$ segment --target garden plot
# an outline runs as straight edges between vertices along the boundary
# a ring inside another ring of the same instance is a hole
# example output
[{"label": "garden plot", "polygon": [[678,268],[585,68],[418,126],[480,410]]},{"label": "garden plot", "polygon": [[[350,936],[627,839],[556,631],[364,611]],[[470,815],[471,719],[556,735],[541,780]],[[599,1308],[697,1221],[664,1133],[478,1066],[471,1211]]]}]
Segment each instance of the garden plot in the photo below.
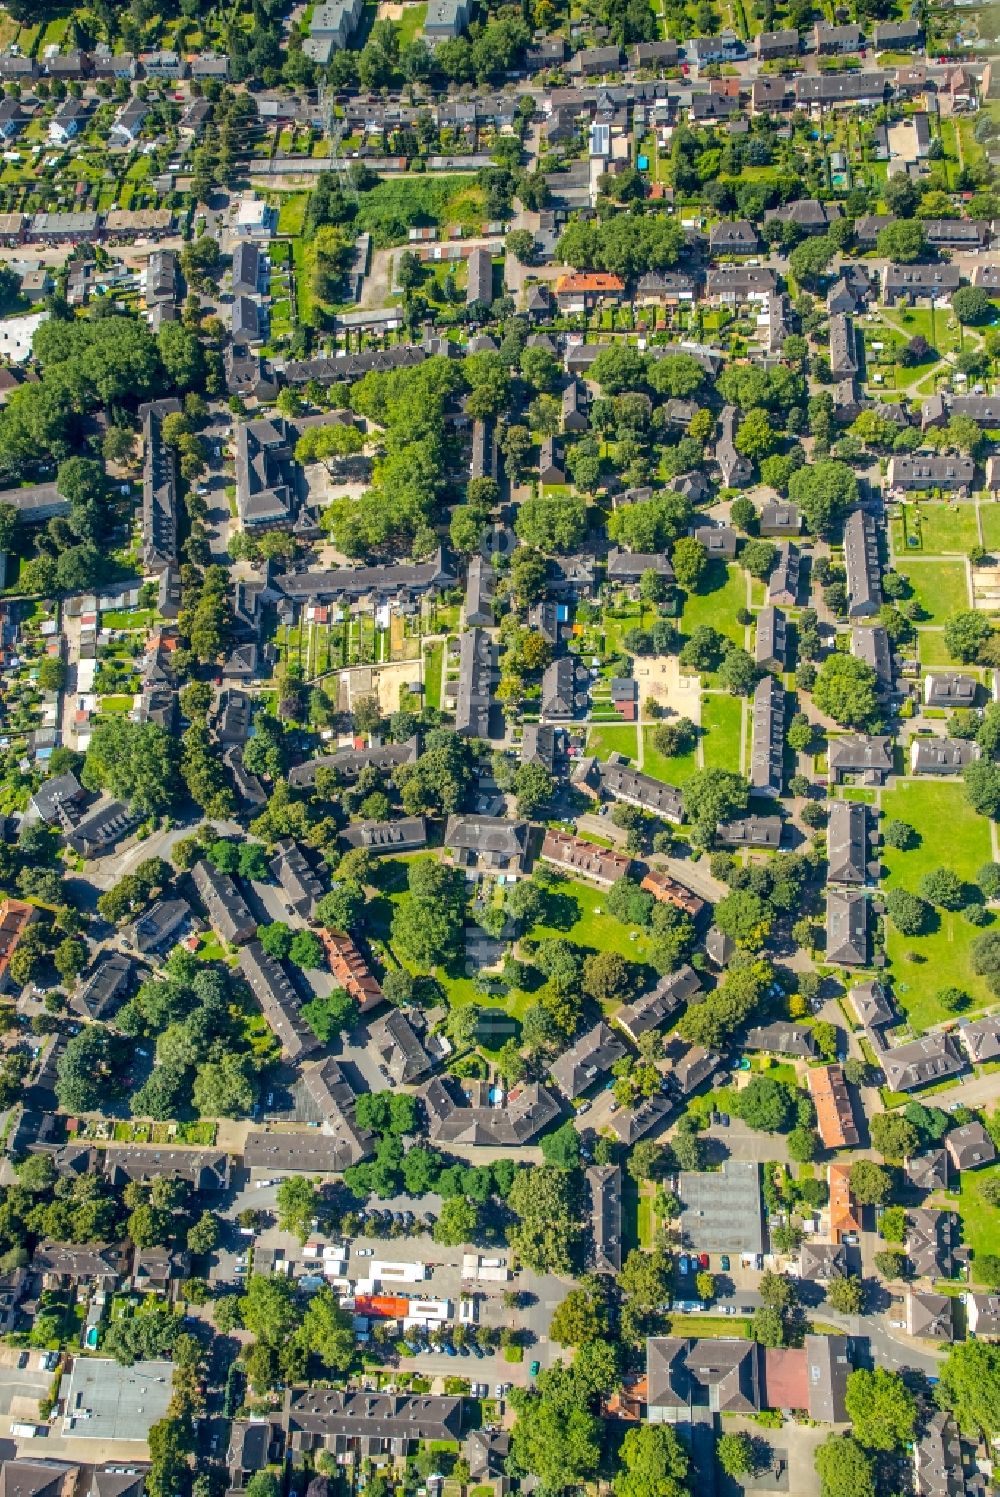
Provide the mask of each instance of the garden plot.
[{"label": "garden plot", "polygon": [[975,566],[971,569],[973,598],[973,605],[977,609],[989,612],[1000,612],[1000,565]]}]

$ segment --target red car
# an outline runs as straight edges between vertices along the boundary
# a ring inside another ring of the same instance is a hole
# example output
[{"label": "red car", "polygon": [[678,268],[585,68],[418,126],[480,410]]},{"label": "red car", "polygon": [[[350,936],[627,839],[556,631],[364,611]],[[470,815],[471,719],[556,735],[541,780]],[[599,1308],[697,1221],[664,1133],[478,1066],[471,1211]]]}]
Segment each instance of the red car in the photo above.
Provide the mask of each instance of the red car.
[{"label": "red car", "polygon": [[703,1270],[709,1269],[710,1263],[709,1254],[704,1252],[698,1255],[698,1259],[699,1267]]}]

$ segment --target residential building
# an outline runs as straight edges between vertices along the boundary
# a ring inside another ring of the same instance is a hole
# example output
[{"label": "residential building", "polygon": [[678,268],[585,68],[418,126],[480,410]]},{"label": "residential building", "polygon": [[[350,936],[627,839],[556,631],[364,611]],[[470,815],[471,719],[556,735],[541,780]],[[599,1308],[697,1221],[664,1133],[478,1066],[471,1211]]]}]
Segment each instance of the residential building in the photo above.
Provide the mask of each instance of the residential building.
[{"label": "residential building", "polygon": [[753,464],[736,448],[735,441],[738,424],[738,414],[734,406],[728,405],[723,408],[720,418],[720,434],[716,443],[715,456],[724,485],[728,487],[742,487],[749,482],[753,474]]},{"label": "residential building", "polygon": [[748,1030],[745,1048],[770,1054],[786,1055],[799,1059],[814,1059],[818,1053],[813,1031],[807,1026],[791,1022],[775,1021],[768,1024],[754,1027]]},{"label": "residential building", "polygon": [[229,944],[238,944],[254,938],[258,924],[231,876],[219,871],[207,860],[201,859],[191,868],[191,879],[208,915],[211,925],[221,940]]},{"label": "residential building", "polygon": [[750,815],[717,823],[716,839],[720,846],[734,848],[776,849],[780,846],[782,822],[779,816]]},{"label": "residential building", "polygon": [[992,1016],[963,1024],[957,1033],[973,1064],[979,1064],[1000,1059],[1000,1016]]},{"label": "residential building", "polygon": [[653,895],[657,902],[671,905],[690,916],[692,920],[697,920],[705,909],[705,901],[695,894],[677,879],[658,869],[650,869],[642,878],[640,888]]},{"label": "residential building", "polygon": [[412,1085],[432,1070],[439,1057],[428,1045],[424,1022],[416,1010],[411,1010],[413,1021],[400,1009],[391,1008],[384,1018],[369,1029],[369,1044],[390,1079],[390,1084]]},{"label": "residential building", "polygon": [[270,527],[291,523],[295,519],[299,505],[299,470],[293,456],[294,433],[284,418],[276,415],[237,424],[235,457],[237,504],[241,521],[245,527],[263,526]]},{"label": "residential building", "polygon": [[862,660],[872,668],[877,678],[876,684],[879,695],[883,697],[890,695],[895,685],[892,652],[887,630],[880,624],[867,624],[863,626],[853,626],[851,633],[851,652],[854,657]]},{"label": "residential building", "polygon": [[869,902],[862,893],[848,889],[828,888],[826,896],[826,960],[839,965],[867,965],[869,957]]},{"label": "residential building", "polygon": [[417,816],[388,821],[364,820],[350,824],[339,833],[340,839],[350,847],[363,848],[375,854],[384,853],[391,854],[417,850],[426,846],[427,838],[426,822],[423,816]]},{"label": "residential building", "polygon": [[848,517],[844,527],[844,546],[848,601],[848,616],[853,619],[870,617],[877,614],[882,603],[881,572],[875,519],[866,511],[855,509]]},{"label": "residential building", "polygon": [[954,672],[945,672],[926,675],[924,679],[924,705],[936,708],[970,708],[975,705],[978,687],[978,683],[974,678]]},{"label": "residential building", "polygon": [[467,280],[466,301],[467,305],[480,305],[487,308],[493,304],[493,267],[491,251],[487,248],[479,247],[471,250],[467,262]]},{"label": "residential building", "polygon": [[963,1071],[967,1065],[959,1050],[955,1039],[951,1034],[932,1033],[900,1046],[882,1050],[878,1057],[888,1084],[893,1091],[904,1092],[940,1082]]},{"label": "residential building", "polygon": [[841,1064],[831,1064],[823,1067],[811,1067],[807,1073],[807,1082],[817,1115],[817,1124],[825,1149],[856,1147],[859,1142],[859,1134],[855,1123],[852,1104]]},{"label": "residential building", "polygon": [[571,315],[587,312],[606,305],[617,305],[622,301],[625,289],[624,283],[619,276],[603,272],[582,272],[563,275],[557,282],[555,288],[556,301],[560,312]]},{"label": "residential building", "polygon": [[326,953],[330,970],[341,987],[354,999],[362,1014],[384,1001],[384,995],[366,960],[348,934],[321,929],[319,933]]},{"label": "residential building", "polygon": [[944,1140],[944,1146],[954,1168],[960,1172],[980,1168],[993,1162],[996,1157],[996,1150],[991,1136],[980,1122],[975,1121],[949,1131]]},{"label": "residential building", "polygon": [[599,1273],[617,1273],[622,1267],[622,1171],[619,1165],[592,1165],[586,1169],[586,1180],[590,1196],[590,1215],[593,1269]]},{"label": "residential building", "polygon": [[758,684],[755,690],[752,717],[752,736],[749,780],[752,792],[778,799],[782,793],[785,716],[785,690],[773,675],[768,674]]},{"label": "residential building", "polygon": [[756,631],[754,649],[756,665],[782,674],[787,668],[788,646],[786,616],[781,609],[766,605],[756,616]]},{"label": "residential building", "polygon": [[123,953],[113,951],[103,956],[92,972],[81,980],[70,999],[70,1007],[83,1018],[93,1021],[105,1021],[113,1017],[124,1001],[135,969],[131,958]]},{"label": "residential building", "polygon": [[254,940],[241,948],[239,955],[240,970],[262,1010],[265,1018],[281,1044],[283,1056],[292,1063],[302,1060],[318,1048],[319,1040],[301,1017],[301,1001],[281,963],[267,953],[258,941]]},{"label": "residential building", "polygon": [[861,802],[834,799],[829,802],[830,813],[827,828],[827,845],[828,877],[831,882],[841,884],[865,884],[869,874],[869,840],[867,807]]},{"label": "residential building", "polygon": [[191,908],[185,900],[178,898],[161,898],[120,932],[121,942],[136,953],[147,954],[162,950],[168,941],[175,940],[179,931],[186,925],[191,916]]},{"label": "residential building", "polygon": [[574,783],[599,798],[603,795],[636,806],[675,824],[681,824],[684,819],[683,801],[678,789],[630,767],[622,755],[613,752],[605,763],[590,758],[579,761],[572,777]]},{"label": "residential building", "polygon": [[482,629],[473,627],[461,635],[459,654],[459,676],[456,707],[456,732],[469,736],[486,739],[490,737],[490,720],[493,688],[497,677],[497,645]]},{"label": "residential building", "polygon": [[910,742],[910,772],[915,775],[926,774],[945,776],[960,774],[966,765],[980,757],[979,745],[970,740],[945,738],[934,736],[914,736]]},{"label": "residential building", "polygon": [[606,849],[556,829],[548,828],[545,833],[539,855],[543,861],[549,862],[572,874],[581,875],[607,887],[627,876],[632,864],[631,857],[611,849]]},{"label": "residential building", "polygon": [[[349,1389],[342,1391],[309,1387],[286,1389],[282,1419],[289,1448],[318,1453],[351,1450],[368,1459],[382,1455],[406,1457],[421,1442],[443,1442],[449,1445],[460,1440],[464,1430],[464,1403],[461,1397],[400,1393],[381,1393]],[[431,0],[431,6],[442,7],[450,0]]]},{"label": "residential building", "polygon": [[560,1105],[551,1091],[537,1083],[518,1083],[507,1093],[503,1107],[495,1105],[490,1098],[491,1083],[469,1079],[463,1081],[448,1075],[432,1077],[421,1093],[432,1141],[443,1144],[465,1144],[501,1147],[519,1147],[531,1141],[560,1116]]},{"label": "residential building", "polygon": [[349,747],[338,749],[332,754],[310,760],[303,764],[293,766],[288,775],[289,784],[297,788],[310,788],[315,786],[318,771],[325,768],[333,769],[340,778],[352,785],[356,781],[364,768],[370,765],[382,773],[390,773],[398,765],[415,762],[418,754],[419,739],[415,736],[403,743],[378,744],[360,748]]},{"label": "residential building", "polygon": [[298,844],[290,839],[283,839],[275,844],[273,857],[270,862],[270,867],[283,892],[285,898],[297,914],[308,920],[312,916],[317,902],[324,893],[323,883],[314,872]]},{"label": "residential building", "polygon": [[444,841],[457,865],[469,871],[490,871],[518,874],[525,872],[531,823],[508,818],[479,815],[450,815],[446,823]]},{"label": "residential building", "polygon": [[959,289],[961,279],[958,267],[950,264],[898,265],[890,263],[885,266],[883,277],[883,298],[887,306],[893,307],[900,303],[913,306],[922,301],[929,301],[946,306],[953,293]]},{"label": "residential building", "polygon": [[181,402],[175,397],[141,404],[139,412],[143,435],[144,456],[142,514],[143,566],[147,573],[158,575],[178,563],[178,521],[177,460],[175,447],[163,443],[162,425],[167,416],[182,412]]},{"label": "residential building", "polygon": [[769,578],[767,596],[769,604],[787,607],[796,607],[801,581],[801,550],[792,541],[779,548],[778,558]]},{"label": "residential building", "polygon": [[851,734],[830,738],[828,748],[829,776],[831,783],[846,783],[849,777],[863,785],[882,785],[893,768],[891,740],[885,736],[869,736],[857,734]]},{"label": "residential building", "polygon": [[601,1020],[593,1027],[578,1037],[571,1047],[563,1052],[551,1066],[550,1073],[558,1088],[569,1101],[582,1097],[599,1078],[607,1074],[615,1062],[624,1058],[629,1052],[618,1036]]},{"label": "residential building", "polygon": [[860,1211],[850,1192],[850,1162],[846,1161],[841,1163],[833,1162],[828,1167],[830,1233],[834,1243],[856,1241],[861,1229]]},{"label": "residential building", "polygon": [[906,1328],[909,1335],[930,1340],[951,1342],[954,1338],[954,1329],[952,1316],[953,1302],[951,1297],[931,1292],[908,1290],[906,1297]]},{"label": "residential building", "polygon": [[614,1014],[614,1021],[636,1044],[641,1034],[659,1027],[700,990],[701,982],[697,974],[687,963],[660,978],[654,987],[629,1004],[624,1005]]}]

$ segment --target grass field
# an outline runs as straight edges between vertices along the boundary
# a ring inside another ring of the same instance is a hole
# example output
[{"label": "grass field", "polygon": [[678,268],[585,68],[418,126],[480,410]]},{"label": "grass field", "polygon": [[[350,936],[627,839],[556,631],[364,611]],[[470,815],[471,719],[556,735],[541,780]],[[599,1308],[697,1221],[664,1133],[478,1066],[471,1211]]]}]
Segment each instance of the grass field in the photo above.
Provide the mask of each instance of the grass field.
[{"label": "grass field", "polygon": [[909,579],[926,615],[925,622],[942,625],[950,614],[970,606],[966,569],[961,562],[920,561],[913,557],[904,557],[896,561],[896,569]]},{"label": "grass field", "polygon": [[961,664],[952,658],[945,641],[943,632],[939,629],[918,629],[918,651],[920,661],[923,666],[935,666]]},{"label": "grass field", "polygon": [[[919,527],[913,523],[906,525],[907,536],[919,535],[920,545],[916,554],[964,554],[979,542],[974,503],[952,504],[921,504],[916,512],[919,516]],[[914,548],[908,547],[904,532],[904,520],[895,518],[891,523],[892,542],[895,554],[900,556],[913,554]]]},{"label": "grass field", "polygon": [[987,549],[994,550],[1000,549],[1000,504],[982,505],[980,514],[983,534],[983,543]]},{"label": "grass field", "polygon": [[633,762],[637,758],[638,744],[638,728],[631,724],[610,724],[590,727],[587,741],[587,753],[605,761],[613,751],[627,755]]},{"label": "grass field", "polygon": [[441,701],[442,674],[444,646],[441,642],[425,647],[424,658],[424,699],[426,706],[439,708]]},{"label": "grass field", "polygon": [[423,27],[426,18],[427,4],[407,4],[404,9],[401,17],[397,24],[400,49],[414,41]]},{"label": "grass field", "polygon": [[747,598],[745,574],[737,565],[726,567],[720,562],[712,562],[706,569],[705,578],[698,592],[690,594],[686,597],[681,623],[684,634],[689,636],[696,627],[708,624],[740,645],[744,644],[745,628],[735,620],[737,611],[746,606]]},{"label": "grass field", "polygon": [[563,937],[591,951],[614,951],[633,961],[642,962],[647,954],[647,939],[639,932],[635,940],[631,939],[632,929],[604,912],[606,893],[600,889],[574,880],[564,879],[554,885],[549,916],[551,922],[553,911],[557,917],[556,923],[534,926],[529,933],[532,939],[538,940],[553,937]]},{"label": "grass field", "polygon": [[[966,1170],[961,1173],[959,1210],[962,1216],[965,1244],[972,1247],[974,1258],[1000,1253],[1000,1210],[988,1203],[982,1196],[982,1189],[986,1182],[1000,1177],[1000,1163],[977,1170]],[[973,1260],[970,1277],[976,1281],[976,1268]]]},{"label": "grass field", "polygon": [[742,699],[726,694],[703,694],[701,707],[702,745],[703,760],[706,768],[720,768],[738,772],[740,768],[740,756],[742,725]]},{"label": "grass field", "polygon": [[643,771],[648,774],[668,784],[681,785],[695,773],[697,768],[696,751],[668,757],[659,753],[653,745],[652,736],[656,730],[655,725],[648,725],[643,728]]},{"label": "grass field", "polygon": [[[991,858],[989,823],[970,808],[960,785],[914,782],[901,785],[881,797],[884,818],[899,818],[914,827],[921,841],[906,853],[885,846],[886,887],[901,886],[918,893],[921,877],[935,867],[945,865],[965,880],[973,880],[979,868]],[[938,991],[954,984],[968,992],[977,1008],[992,1000],[985,982],[970,972],[969,949],[978,931],[959,914],[938,911],[934,917],[935,927],[928,934],[905,938],[886,920],[887,953],[892,964],[896,997],[917,1030],[949,1017],[936,1001]],[[942,828],[948,828],[946,841],[942,836]]]}]

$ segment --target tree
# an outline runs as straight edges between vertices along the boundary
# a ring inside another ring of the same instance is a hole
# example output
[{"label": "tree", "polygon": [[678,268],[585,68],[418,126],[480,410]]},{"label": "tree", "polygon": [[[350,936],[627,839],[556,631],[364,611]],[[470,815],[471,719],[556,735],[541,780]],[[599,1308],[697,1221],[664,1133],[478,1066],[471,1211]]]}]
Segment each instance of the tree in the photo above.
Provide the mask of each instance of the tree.
[{"label": "tree", "polygon": [[557,1168],[565,1170],[573,1169],[578,1165],[580,1157],[580,1137],[571,1120],[567,1121],[554,1131],[543,1136],[541,1143],[541,1150],[546,1163]]},{"label": "tree", "polygon": [[721,1434],[716,1446],[716,1456],[723,1471],[732,1478],[754,1474],[757,1465],[753,1442],[748,1434],[741,1432]]},{"label": "tree", "polygon": [[736,889],[722,898],[715,907],[715,923],[722,932],[730,936],[738,947],[752,951],[759,950],[765,943],[770,933],[772,920],[770,910],[763,898],[749,889]]},{"label": "tree", "polygon": [[790,1158],[801,1163],[806,1163],[812,1160],[818,1151],[820,1142],[816,1133],[809,1127],[797,1126],[791,1130],[787,1136],[787,1145]]},{"label": "tree", "polygon": [[939,1402],[953,1413],[961,1429],[967,1434],[984,1437],[989,1444],[1000,1432],[1000,1344],[974,1340],[954,1344],[949,1349],[947,1358],[940,1369]]},{"label": "tree", "polygon": [[684,1497],[688,1490],[687,1480],[689,1465],[688,1455],[675,1430],[667,1424],[654,1425],[645,1423],[629,1428],[619,1450],[619,1469],[611,1484],[616,1497]]},{"label": "tree", "polygon": [[819,709],[842,725],[860,728],[870,724],[878,715],[877,678],[874,669],[861,659],[835,651],[823,661],[813,687],[813,700]]},{"label": "tree", "polygon": [[902,1116],[896,1113],[882,1113],[871,1117],[870,1128],[872,1144],[884,1158],[898,1162],[916,1151],[919,1141],[916,1129]]},{"label": "tree", "polygon": [[355,1337],[352,1318],[340,1305],[332,1289],[324,1285],[309,1300],[296,1339],[321,1362],[327,1374],[341,1374],[347,1371],[353,1359],[355,1350]]},{"label": "tree", "polygon": [[878,234],[876,242],[877,254],[900,264],[908,264],[918,260],[925,250],[926,242],[922,226],[915,221],[901,219],[884,227]]},{"label": "tree", "polygon": [[714,831],[717,823],[745,811],[749,801],[749,786],[741,775],[723,769],[703,769],[691,775],[682,788],[682,795],[685,812],[693,824]]},{"label": "tree", "polygon": [[518,537],[527,545],[544,553],[561,555],[574,551],[583,540],[587,526],[586,506],[583,499],[575,495],[544,495],[540,494],[524,501],[518,508],[515,526]]},{"label": "tree", "polygon": [[761,1306],[755,1312],[752,1319],[752,1337],[762,1346],[776,1348],[784,1346],[786,1339],[786,1329],[783,1316],[777,1308],[769,1306]]},{"label": "tree", "polygon": [[912,1437],[916,1419],[916,1401],[900,1375],[879,1367],[872,1371],[860,1369],[847,1376],[845,1402],[855,1438],[869,1450],[891,1451],[907,1443]]},{"label": "tree", "polygon": [[257,1337],[274,1345],[281,1345],[295,1330],[300,1319],[294,1283],[284,1277],[258,1274],[252,1274],[248,1279],[241,1307],[244,1324]]},{"label": "tree", "polygon": [[523,265],[530,265],[533,261],[535,250],[535,239],[530,230],[512,230],[507,235],[505,241],[505,249]]},{"label": "tree", "polygon": [[747,695],[753,690],[758,678],[758,670],[753,659],[745,649],[735,646],[726,653],[719,670],[719,682],[733,695]]},{"label": "tree", "polygon": [[944,640],[951,656],[965,663],[974,663],[979,659],[982,648],[993,635],[993,627],[990,621],[983,613],[972,610],[961,610],[946,617],[944,628]]},{"label": "tree", "polygon": [[762,579],[769,575],[777,555],[777,547],[768,539],[754,539],[746,542],[740,554],[740,563],[754,577]]},{"label": "tree", "polygon": [[478,1228],[479,1220],[479,1209],[475,1202],[463,1196],[456,1196],[443,1202],[436,1222],[432,1230],[433,1240],[440,1245],[451,1246],[459,1246],[474,1241]]},{"label": "tree", "polygon": [[925,902],[917,896],[902,888],[896,887],[889,891],[885,901],[886,912],[902,935],[918,935],[925,929],[930,912]]},{"label": "tree", "polygon": [[303,1176],[297,1175],[284,1178],[277,1187],[276,1201],[279,1230],[295,1235],[301,1243],[305,1243],[313,1229],[312,1225],[319,1212],[320,1198],[316,1184]]},{"label": "tree", "polygon": [[745,1089],[734,1095],[731,1104],[732,1108],[750,1127],[760,1131],[776,1132],[786,1126],[792,1111],[792,1098],[788,1088],[782,1083],[763,1075],[755,1075]]},{"label": "tree", "polygon": [[872,1161],[865,1159],[859,1159],[852,1163],[849,1180],[851,1193],[861,1205],[882,1205],[888,1198],[891,1191],[891,1178],[885,1170]]},{"label": "tree", "polygon": [[839,1312],[844,1314],[855,1315],[860,1313],[863,1299],[863,1290],[860,1278],[852,1275],[834,1277],[829,1283],[827,1290],[827,1298],[831,1306]]},{"label": "tree", "polygon": [[635,972],[635,965],[613,951],[603,951],[588,956],[584,962],[582,982],[583,991],[600,1004],[624,1001],[633,989]]},{"label": "tree", "polygon": [[1000,766],[986,759],[967,763],[963,772],[963,780],[968,801],[978,813],[994,819],[1000,818]]},{"label": "tree", "polygon": [[122,715],[115,715],[98,724],[93,731],[80,777],[83,785],[90,790],[106,790],[112,795],[131,802],[135,809],[145,815],[160,815],[169,809],[177,790],[178,749],[175,738],[154,722],[135,723]]},{"label": "tree", "polygon": [[963,286],[953,293],[951,300],[951,307],[959,322],[965,325],[978,325],[992,320],[994,309],[988,293],[979,287]]},{"label": "tree", "polygon": [[820,1480],[822,1497],[876,1497],[873,1463],[862,1447],[851,1436],[831,1434],[816,1450],[814,1460],[815,1468]]},{"label": "tree", "polygon": [[212,1212],[205,1211],[189,1229],[187,1235],[187,1247],[193,1254],[204,1255],[213,1251],[219,1241],[219,1227],[218,1220]]},{"label": "tree", "polygon": [[688,591],[694,590],[703,576],[707,563],[707,554],[704,546],[693,537],[683,536],[675,542],[672,554],[672,563],[678,584]]},{"label": "tree", "polygon": [[906,1259],[902,1252],[894,1250],[883,1250],[875,1253],[873,1261],[877,1271],[885,1280],[889,1281],[901,1278],[906,1265]]},{"label": "tree", "polygon": [[544,1489],[554,1492],[585,1484],[597,1473],[601,1452],[601,1423],[579,1399],[558,1401],[541,1396],[537,1391],[516,1394],[517,1420],[511,1432],[510,1458],[514,1471],[534,1475]]},{"label": "tree", "polygon": [[822,459],[814,464],[799,468],[789,479],[789,497],[801,510],[811,532],[818,535],[828,532],[844,514],[857,505],[859,495],[856,475],[847,464],[831,459]]},{"label": "tree", "polygon": [[508,1206],[519,1220],[509,1233],[511,1246],[528,1266],[539,1272],[569,1273],[572,1263],[572,1254],[581,1232],[577,1202],[578,1172],[543,1166],[517,1172],[508,1195]]},{"label": "tree", "polygon": [[801,283],[808,286],[815,286],[829,266],[836,252],[836,247],[828,235],[823,234],[804,239],[791,250],[789,257],[789,266],[796,279]]},{"label": "tree", "polygon": [[916,834],[913,828],[902,820],[890,819],[885,826],[883,834],[886,844],[898,850],[908,850],[914,846],[916,839]]},{"label": "tree", "polygon": [[599,1339],[606,1333],[607,1321],[603,1304],[591,1293],[582,1287],[571,1291],[554,1311],[548,1335],[560,1346],[579,1347]]}]

